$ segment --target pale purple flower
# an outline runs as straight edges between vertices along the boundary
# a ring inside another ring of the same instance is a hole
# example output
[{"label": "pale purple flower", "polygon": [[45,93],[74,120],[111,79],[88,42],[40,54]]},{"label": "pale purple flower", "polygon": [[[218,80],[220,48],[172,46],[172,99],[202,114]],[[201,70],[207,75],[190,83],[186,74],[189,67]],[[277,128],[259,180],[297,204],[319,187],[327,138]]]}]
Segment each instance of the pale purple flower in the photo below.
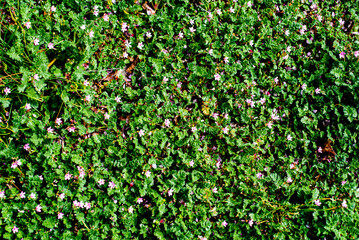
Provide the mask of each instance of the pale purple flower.
[{"label": "pale purple flower", "polygon": [[34,45],[39,45],[39,39],[37,38],[35,39],[34,40]]},{"label": "pale purple flower", "polygon": [[348,208],[346,200],[343,200],[342,205],[343,208]]},{"label": "pale purple flower", "polygon": [[150,171],[146,171],[145,174],[147,178],[149,178],[151,174],[151,172]]},{"label": "pale purple flower", "polygon": [[207,52],[211,55],[213,54],[213,49],[211,49]]},{"label": "pale purple flower", "polygon": [[67,173],[66,172],[65,179],[66,180],[70,180],[72,176],[71,174]]},{"label": "pale purple flower", "polygon": [[181,39],[185,36],[184,35],[181,31],[178,36],[179,39]]},{"label": "pale purple flower", "polygon": [[222,226],[226,227],[228,224],[226,221],[223,221],[222,224]]},{"label": "pale purple flower", "polygon": [[194,165],[194,161],[192,159],[190,162],[190,166],[193,167]]},{"label": "pale purple flower", "polygon": [[115,183],[112,181],[109,183],[109,187],[112,189],[116,187]]},{"label": "pale purple flower", "polygon": [[58,219],[62,219],[64,215],[62,212],[59,212],[58,215]]},{"label": "pale purple flower", "polygon": [[75,131],[75,127],[71,127],[67,130],[70,132],[74,132]]},{"label": "pale purple flower", "polygon": [[314,201],[315,205],[320,206],[321,204],[320,200],[316,200]]},{"label": "pale purple flower", "polygon": [[54,48],[54,44],[50,42],[48,45],[49,50],[50,49],[53,49]]},{"label": "pale purple flower", "polygon": [[89,37],[91,38],[94,37],[94,31],[91,30],[89,33]]},{"label": "pale purple flower", "polygon": [[341,184],[342,186],[346,184],[347,181],[342,181]]},{"label": "pale purple flower", "polygon": [[191,128],[191,131],[194,132],[198,129],[194,126],[194,127]]},{"label": "pale purple flower", "polygon": [[263,175],[263,174],[259,172],[260,173],[256,173],[258,174],[256,175],[259,180]]},{"label": "pale purple flower", "polygon": [[121,101],[121,99],[118,95],[115,99],[117,103],[120,103]]},{"label": "pale purple flower", "polygon": [[14,232],[12,233],[17,233],[19,229],[19,227],[18,229],[15,225],[12,230]]},{"label": "pale purple flower", "polygon": [[230,13],[234,13],[234,10],[231,6],[229,10]]},{"label": "pale purple flower", "polygon": [[138,47],[141,51],[144,45],[143,42],[139,42],[138,45]]},{"label": "pale purple flower", "polygon": [[138,205],[139,204],[143,202],[143,198],[138,198],[137,201]]},{"label": "pale purple flower", "polygon": [[5,191],[0,191],[0,198],[3,199],[5,198]]},{"label": "pale purple flower", "polygon": [[189,29],[191,33],[195,32],[197,30],[195,28],[191,27]]},{"label": "pale purple flower", "polygon": [[221,77],[218,73],[214,75],[215,80],[219,81]]},{"label": "pale purple flower", "polygon": [[39,80],[39,78],[38,74],[36,74],[32,77],[36,80]]},{"label": "pale purple flower", "polygon": [[93,14],[96,16],[98,16],[99,13],[96,9]]},{"label": "pale purple flower", "polygon": [[288,141],[292,141],[292,137],[289,133],[287,136],[287,139]]},{"label": "pale purple flower", "polygon": [[22,191],[20,194],[20,198],[25,198],[25,192]]},{"label": "pale purple flower", "polygon": [[229,62],[229,58],[227,57],[226,58],[225,56],[224,61],[226,64]]},{"label": "pale purple flower", "polygon": [[322,91],[318,88],[316,88],[315,91],[316,94],[318,94]]},{"label": "pale purple flower", "polygon": [[56,7],[55,6],[51,6],[50,11],[55,12],[56,11]]},{"label": "pale purple flower", "polygon": [[104,21],[109,21],[109,17],[108,14],[105,13],[103,16]]},{"label": "pale purple flower", "polygon": [[7,94],[11,93],[10,87],[9,89],[7,86],[4,90],[5,95],[9,95]]},{"label": "pale purple flower", "polygon": [[98,182],[99,185],[103,185],[105,182],[105,180],[104,179],[100,179]]},{"label": "pale purple flower", "polygon": [[42,207],[40,206],[42,205],[37,205],[36,207],[36,211],[39,212],[41,212]]},{"label": "pale purple flower", "polygon": [[320,146],[318,149],[319,154],[320,153],[322,153],[322,148]]},{"label": "pale purple flower", "polygon": [[141,137],[144,136],[145,133],[144,130],[141,129],[139,132],[139,136]]},{"label": "pale purple flower", "polygon": [[173,191],[175,190],[171,189],[168,191],[168,196],[172,196],[173,195]]},{"label": "pale purple flower", "polygon": [[304,83],[301,87],[304,91],[305,90],[307,86],[308,85]]},{"label": "pale purple flower", "polygon": [[43,176],[42,175],[38,175],[39,179],[42,180],[43,180]]},{"label": "pale purple flower", "polygon": [[228,134],[229,129],[227,125],[224,129],[223,127],[222,129],[225,134]]},{"label": "pale purple flower", "polygon": [[359,51],[355,51],[354,54],[355,57],[359,57]]},{"label": "pale purple flower", "polygon": [[27,22],[26,21],[25,26],[27,29],[31,28],[31,22]]},{"label": "pale purple flower", "polygon": [[106,114],[105,112],[104,117],[105,120],[110,118],[110,116],[107,112]]},{"label": "pale purple flower", "polygon": [[151,32],[146,32],[146,36],[149,38],[153,37],[152,36]]},{"label": "pale purple flower", "polygon": [[212,190],[213,193],[218,193],[218,191],[217,187],[214,187]]}]

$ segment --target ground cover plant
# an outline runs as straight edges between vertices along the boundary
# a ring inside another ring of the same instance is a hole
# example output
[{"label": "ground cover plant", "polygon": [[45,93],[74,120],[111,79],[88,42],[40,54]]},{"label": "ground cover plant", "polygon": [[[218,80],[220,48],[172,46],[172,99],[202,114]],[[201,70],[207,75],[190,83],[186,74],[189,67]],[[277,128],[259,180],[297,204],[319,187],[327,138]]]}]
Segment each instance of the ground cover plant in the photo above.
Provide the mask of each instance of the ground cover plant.
[{"label": "ground cover plant", "polygon": [[244,0],[218,1],[188,1],[158,0],[154,1],[52,0],[8,0],[0,3],[0,206],[0,237],[6,239],[359,239],[358,196],[358,138],[359,88],[358,71],[359,46],[358,3],[354,1],[294,1]]}]

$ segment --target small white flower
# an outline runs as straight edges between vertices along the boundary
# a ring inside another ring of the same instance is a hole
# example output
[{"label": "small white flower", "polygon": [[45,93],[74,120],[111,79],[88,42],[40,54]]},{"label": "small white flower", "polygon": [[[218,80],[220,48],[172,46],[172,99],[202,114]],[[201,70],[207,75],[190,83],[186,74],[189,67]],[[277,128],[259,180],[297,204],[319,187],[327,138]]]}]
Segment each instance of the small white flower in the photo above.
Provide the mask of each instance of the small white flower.
[{"label": "small white flower", "polygon": [[146,171],[145,175],[146,175],[147,178],[149,178],[151,174],[151,172],[150,171]]},{"label": "small white flower", "polygon": [[140,130],[139,133],[140,138],[141,137],[144,136],[145,133],[144,130]]},{"label": "small white flower", "polygon": [[27,29],[31,28],[31,22],[27,22],[26,21],[25,26]]},{"label": "small white flower", "polygon": [[30,110],[31,108],[31,107],[29,103],[28,102],[25,106],[26,111],[27,110]]},{"label": "small white flower", "polygon": [[146,34],[147,38],[151,38],[152,36],[151,32],[146,32]]},{"label": "small white flower", "polygon": [[39,39],[37,38],[35,39],[34,40],[34,45],[39,45]]},{"label": "small white flower", "polygon": [[94,31],[91,30],[89,33],[89,37],[92,38],[94,37]]},{"label": "small white flower", "polygon": [[121,101],[121,99],[118,95],[115,99],[117,103],[120,103]]},{"label": "small white flower", "polygon": [[144,45],[143,42],[139,42],[141,43],[138,43],[138,47],[141,51]]},{"label": "small white flower", "polygon": [[133,213],[134,210],[132,206],[130,206],[128,210],[129,213]]},{"label": "small white flower", "polygon": [[80,27],[83,31],[86,27],[86,25],[83,25]]},{"label": "small white flower", "polygon": [[287,138],[288,141],[292,141],[292,136],[290,135],[288,135]]},{"label": "small white flower", "polygon": [[55,6],[51,6],[50,10],[53,12],[57,11],[56,10],[56,7]]},{"label": "small white flower", "polygon": [[221,77],[218,73],[214,75],[215,80],[219,81]]}]

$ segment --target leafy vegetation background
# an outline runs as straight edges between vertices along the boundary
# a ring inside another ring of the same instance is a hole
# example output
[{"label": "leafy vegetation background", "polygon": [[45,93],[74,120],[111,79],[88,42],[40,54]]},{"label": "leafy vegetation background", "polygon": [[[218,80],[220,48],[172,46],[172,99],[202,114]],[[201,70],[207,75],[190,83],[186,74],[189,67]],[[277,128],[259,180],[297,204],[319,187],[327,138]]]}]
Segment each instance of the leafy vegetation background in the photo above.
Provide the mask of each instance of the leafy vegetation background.
[{"label": "leafy vegetation background", "polygon": [[354,1],[296,1],[184,1],[164,0],[143,2],[136,1],[65,0],[61,1],[8,0],[1,3],[0,60],[0,116],[0,235],[6,239],[320,239],[358,239],[358,131],[359,93],[358,66],[359,48],[358,3]]}]

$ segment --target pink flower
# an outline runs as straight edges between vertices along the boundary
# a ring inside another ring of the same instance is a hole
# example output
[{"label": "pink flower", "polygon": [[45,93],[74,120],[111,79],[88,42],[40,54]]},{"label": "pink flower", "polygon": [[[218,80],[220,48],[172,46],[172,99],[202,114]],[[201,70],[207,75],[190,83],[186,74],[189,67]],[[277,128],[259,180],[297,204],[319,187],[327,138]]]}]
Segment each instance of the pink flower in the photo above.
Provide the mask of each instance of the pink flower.
[{"label": "pink flower", "polygon": [[194,127],[191,128],[191,131],[194,132],[198,129],[194,126]]},{"label": "pink flower", "polygon": [[95,9],[93,14],[96,16],[98,16],[99,12],[96,10]]},{"label": "pink flower", "polygon": [[322,91],[318,88],[316,88],[315,91],[316,94],[318,94]]},{"label": "pink flower", "polygon": [[181,31],[178,36],[179,39],[181,39],[185,36],[184,35]]},{"label": "pink flower", "polygon": [[215,80],[219,81],[221,77],[219,74],[215,74],[214,76]]},{"label": "pink flower", "polygon": [[316,200],[314,201],[315,205],[320,206],[321,204],[320,200]]},{"label": "pink flower", "polygon": [[14,232],[12,233],[17,233],[19,229],[19,227],[18,229],[15,225],[12,230]]},{"label": "pink flower", "polygon": [[55,122],[57,123],[55,124],[61,125],[62,121],[61,118],[57,118]]},{"label": "pink flower", "polygon": [[143,42],[139,42],[138,45],[138,47],[141,51],[144,45]]},{"label": "pink flower", "polygon": [[165,125],[166,127],[170,127],[170,120],[169,119],[165,119]]},{"label": "pink flower", "polygon": [[252,218],[248,223],[250,226],[251,228],[253,224],[253,222]]},{"label": "pink flower", "polygon": [[121,99],[118,95],[115,99],[117,103],[120,103],[121,101]]},{"label": "pink flower", "polygon": [[127,30],[127,26],[128,27],[126,22],[124,22],[123,24],[122,22],[121,28],[122,32],[125,32]]},{"label": "pink flower", "polygon": [[105,13],[103,16],[104,21],[109,21],[109,17],[108,14]]},{"label": "pink flower", "polygon": [[228,134],[229,129],[227,125],[224,129],[223,127],[222,129],[225,134]]},{"label": "pink flower", "polygon": [[217,187],[214,187],[212,190],[213,193],[218,193],[218,191]]},{"label": "pink flower", "polygon": [[55,130],[50,127],[47,128],[48,133],[53,133],[54,131]]},{"label": "pink flower", "polygon": [[213,54],[213,49],[211,49],[207,52],[211,55]]},{"label": "pink flower", "polygon": [[226,221],[223,221],[222,224],[222,226],[226,227],[228,224]]},{"label": "pink flower", "polygon": [[105,112],[104,117],[105,120],[110,118],[110,116],[107,112],[106,114]]},{"label": "pink flower", "polygon": [[25,192],[22,191],[20,194],[20,198],[25,198]]},{"label": "pink flower", "polygon": [[221,15],[222,14],[221,9],[217,9],[217,11],[216,11],[218,15]]},{"label": "pink flower", "polygon": [[59,196],[62,201],[65,197],[65,194],[63,193],[62,192]]},{"label": "pink flower", "polygon": [[89,35],[90,38],[94,37],[94,33],[95,32],[91,31],[90,30]]},{"label": "pink flower", "polygon": [[132,206],[130,206],[128,210],[129,213],[133,213],[134,210]]},{"label": "pink flower", "polygon": [[67,130],[70,132],[74,132],[75,131],[75,127],[71,127]]},{"label": "pink flower", "polygon": [[62,212],[59,212],[58,215],[58,219],[62,219],[64,215]]},{"label": "pink flower", "polygon": [[290,164],[290,169],[295,169],[295,165],[294,164]]},{"label": "pink flower", "polygon": [[355,51],[354,54],[355,57],[359,57],[359,51]]},{"label": "pink flower", "polygon": [[151,172],[150,171],[146,171],[145,174],[147,178],[149,178],[151,174]]},{"label": "pink flower", "polygon": [[226,64],[229,62],[229,58],[227,57],[226,58],[225,56],[224,61]]},{"label": "pink flower", "polygon": [[339,55],[340,58],[345,58],[345,54],[346,54],[343,50]]},{"label": "pink flower", "polygon": [[261,173],[259,173],[256,175],[259,180],[263,175],[262,173]]},{"label": "pink flower", "polygon": [[36,207],[36,211],[39,212],[41,212],[42,207],[40,206],[42,205],[37,205]]},{"label": "pink flower", "polygon": [[343,200],[342,205],[343,208],[348,208],[346,200]]},{"label": "pink flower", "polygon": [[173,190],[171,188],[168,192],[168,196],[172,196],[173,194]]},{"label": "pink flower", "polygon": [[111,189],[116,188],[116,186],[114,182],[112,180],[109,184],[109,186]]},{"label": "pink flower", "polygon": [[29,103],[28,102],[25,106],[26,111],[27,110],[30,110],[31,108],[31,107]]},{"label": "pink flower", "polygon": [[31,193],[30,196],[31,199],[35,199],[36,197],[35,193]]},{"label": "pink flower", "polygon": [[342,181],[341,184],[342,186],[346,184],[347,181]]},{"label": "pink flower", "polygon": [[38,74],[35,74],[33,78],[38,81],[39,79],[39,78]]},{"label": "pink flower", "polygon": [[11,92],[10,88],[6,87],[4,90],[4,92],[7,96],[10,92],[11,94]]},{"label": "pink flower", "polygon": [[31,28],[31,22],[27,22],[26,21],[25,26],[27,29]]},{"label": "pink flower", "polygon": [[53,49],[54,48],[54,44],[50,42],[48,45],[49,50],[50,49]]},{"label": "pink flower", "polygon": [[65,180],[70,180],[72,176],[71,174],[67,173],[65,176]]},{"label": "pink flower", "polygon": [[35,39],[34,40],[34,45],[39,45],[39,39],[37,38]]},{"label": "pink flower", "polygon": [[288,177],[287,179],[287,183],[292,183],[293,179],[292,181],[291,177]]},{"label": "pink flower", "polygon": [[100,179],[98,182],[99,185],[103,185],[105,183],[104,179]]},{"label": "pink flower", "polygon": [[3,199],[5,198],[5,191],[0,191],[0,198]]},{"label": "pink flower", "polygon": [[318,149],[319,154],[320,153],[322,153],[322,148],[320,146]]},{"label": "pink flower", "polygon": [[80,208],[84,208],[84,205],[83,201],[80,201],[78,204],[78,205]]},{"label": "pink flower", "polygon": [[11,166],[11,168],[15,169],[17,167],[17,163],[15,162],[13,162]]},{"label": "pink flower", "polygon": [[292,136],[288,134],[287,139],[288,141],[292,141]]},{"label": "pink flower", "polygon": [[25,150],[28,151],[29,151],[30,148],[29,144],[25,144],[24,147]]},{"label": "pink flower", "polygon": [[263,105],[265,102],[266,101],[265,98],[261,98],[260,101],[261,104]]},{"label": "pink flower", "polygon": [[166,78],[165,76],[163,79],[164,82],[167,82],[168,80],[167,76]]},{"label": "pink flower", "polygon": [[50,11],[55,12],[56,11],[56,7],[55,6],[51,6]]},{"label": "pink flower", "polygon": [[189,29],[191,33],[195,32],[197,30],[195,28],[191,27]]},{"label": "pink flower", "polygon": [[191,160],[190,165],[192,168],[194,166],[194,162],[195,161]]},{"label": "pink flower", "polygon": [[91,203],[87,202],[85,203],[85,207],[87,210],[91,208]]},{"label": "pink flower", "polygon": [[231,7],[229,10],[230,13],[234,13],[234,9]]},{"label": "pink flower", "polygon": [[138,198],[137,201],[138,205],[139,204],[143,202],[143,198]]}]

